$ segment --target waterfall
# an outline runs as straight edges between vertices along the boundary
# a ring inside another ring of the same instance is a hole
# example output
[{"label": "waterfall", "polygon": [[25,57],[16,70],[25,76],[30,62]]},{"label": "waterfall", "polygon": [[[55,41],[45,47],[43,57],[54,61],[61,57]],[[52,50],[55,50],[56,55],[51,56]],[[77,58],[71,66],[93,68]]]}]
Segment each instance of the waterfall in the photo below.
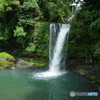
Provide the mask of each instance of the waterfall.
[{"label": "waterfall", "polygon": [[47,71],[35,74],[34,76],[39,78],[50,77],[55,77],[66,73],[65,67],[67,66],[65,64],[66,60],[66,48],[64,47],[67,47],[68,37],[69,33],[68,35],[70,28],[70,24],[64,24],[58,23],[56,24],[50,24],[50,37],[49,52],[49,58],[50,62],[49,65],[49,70],[47,70]]},{"label": "waterfall", "polygon": [[[49,68],[49,72],[53,73],[54,75],[60,73],[62,71],[61,68],[62,67],[66,66],[65,65],[65,59],[63,59],[64,57],[63,53],[61,52],[63,52],[63,48],[65,40],[67,39],[68,42],[68,33],[70,28],[70,24],[50,24],[50,42],[49,49],[50,47],[49,52],[49,57],[50,61]],[[70,4],[71,7],[72,5],[72,15],[68,20],[69,23],[73,18],[77,10],[81,8],[80,7],[82,4],[83,0],[76,0],[75,3]]]},{"label": "waterfall", "polygon": [[[47,71],[35,74],[34,76],[40,78],[49,77],[53,77],[61,75],[65,73],[66,73],[65,68],[66,65],[65,64],[66,58],[65,60],[66,56],[66,52],[67,52],[66,48],[64,48],[64,46],[67,47],[67,46],[63,44],[67,44],[68,39],[68,35],[70,28],[70,24],[64,24],[58,23],[56,24],[50,24],[50,37],[49,52],[49,63],[50,61],[49,66],[49,70],[47,70]],[[69,23],[73,18],[75,14],[76,10],[78,10],[81,4],[80,5],[80,1],[75,0],[79,3],[73,3],[69,5],[72,7],[72,15],[68,20]]]},{"label": "waterfall", "polygon": [[60,71],[61,69],[61,67],[65,67],[65,59],[63,59],[65,55],[63,53],[65,52],[62,53],[65,40],[66,40],[67,43],[68,39],[68,34],[70,27],[70,25],[68,24],[62,24],[58,23],[60,24],[50,24],[50,42],[49,49],[50,47],[49,52],[49,56],[50,62],[49,67],[49,71],[54,73],[55,72],[56,73]]}]

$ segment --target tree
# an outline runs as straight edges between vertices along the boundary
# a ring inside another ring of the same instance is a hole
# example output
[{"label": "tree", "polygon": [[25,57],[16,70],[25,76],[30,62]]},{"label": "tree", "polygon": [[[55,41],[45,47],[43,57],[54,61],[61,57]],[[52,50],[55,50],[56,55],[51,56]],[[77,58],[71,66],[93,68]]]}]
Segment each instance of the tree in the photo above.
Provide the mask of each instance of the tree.
[{"label": "tree", "polygon": [[[100,36],[100,33],[99,32],[100,32],[100,23],[99,22],[100,22],[100,19],[99,16],[100,16],[99,8],[100,9],[99,5],[100,5],[100,0],[97,0],[95,1],[95,0],[85,0],[86,1],[86,4],[82,6],[82,9],[81,10],[77,12],[76,16],[75,17],[72,23],[72,25],[71,25],[71,31],[70,31],[70,46],[69,47],[70,50],[73,50],[71,52],[69,51],[70,53],[72,52],[74,54],[75,53],[77,55],[77,53],[79,54],[79,52],[82,54],[83,54],[83,57],[85,57],[85,52],[82,51],[85,51],[86,48],[89,48],[90,51],[92,53],[92,55],[95,55],[95,58],[97,53],[99,54],[98,51],[100,47],[100,46],[95,46],[100,43],[99,36]],[[77,49],[79,52],[76,53],[76,51],[75,50]],[[77,46],[77,48],[74,47]],[[74,45],[74,44],[76,44]],[[71,47],[73,47],[71,48]],[[82,48],[84,48],[82,49]],[[74,41],[74,42],[73,41]],[[72,49],[73,48],[73,49]],[[75,49],[74,48],[75,48]],[[71,55],[71,54],[70,54]],[[99,58],[99,57],[98,58]]]},{"label": "tree", "polygon": [[[40,56],[44,56],[47,57],[48,55],[48,32],[49,23],[63,22],[64,23],[66,22],[66,18],[68,18],[71,13],[68,6],[68,2],[71,0],[1,0],[0,3],[0,48],[2,48],[2,51],[7,51],[11,53],[20,54],[27,51],[27,52],[32,54],[33,53],[36,55]],[[39,25],[37,24],[40,23]],[[47,49],[43,49],[46,48],[47,48]]]}]

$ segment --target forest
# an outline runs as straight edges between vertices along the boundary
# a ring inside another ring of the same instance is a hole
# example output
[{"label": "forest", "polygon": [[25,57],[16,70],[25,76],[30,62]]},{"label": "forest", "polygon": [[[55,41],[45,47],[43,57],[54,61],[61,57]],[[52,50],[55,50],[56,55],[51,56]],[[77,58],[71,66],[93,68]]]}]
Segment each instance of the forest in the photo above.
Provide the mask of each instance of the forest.
[{"label": "forest", "polygon": [[0,3],[0,42],[0,51],[5,51],[11,53],[9,54],[18,55],[22,55],[26,53],[30,56],[31,55],[32,57],[36,55],[37,56],[44,57],[48,57],[48,33],[49,25],[50,23],[63,22],[63,23],[65,22],[65,18],[69,17],[71,13],[68,6],[68,0],[1,0]]},{"label": "forest", "polygon": [[[49,57],[49,27],[50,23],[66,23],[68,19],[72,14],[71,8],[69,6],[70,3],[74,1],[75,0],[0,0],[0,53],[5,52],[15,57],[15,58],[22,57],[38,59],[38,63],[41,60],[45,63],[47,64]],[[99,87],[100,81],[100,0],[84,0],[85,4],[81,6],[80,10],[76,12],[75,16],[71,22],[71,27],[69,35],[68,48],[68,50],[66,51],[68,59],[68,64],[67,64],[70,69],[76,72],[80,71],[88,76],[89,79],[92,84],[96,84],[95,87],[100,90],[100,85]],[[81,66],[85,66],[84,68]]]}]

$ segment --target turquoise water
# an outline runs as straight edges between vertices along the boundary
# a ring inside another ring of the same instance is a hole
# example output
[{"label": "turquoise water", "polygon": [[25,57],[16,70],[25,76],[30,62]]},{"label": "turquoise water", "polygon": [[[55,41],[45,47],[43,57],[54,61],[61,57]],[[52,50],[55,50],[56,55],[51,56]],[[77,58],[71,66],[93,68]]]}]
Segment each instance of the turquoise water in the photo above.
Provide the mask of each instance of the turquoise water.
[{"label": "turquoise water", "polygon": [[34,77],[34,74],[38,72],[38,73],[42,70],[23,69],[25,70],[0,70],[0,100],[99,100],[99,97],[88,97],[80,96],[70,97],[70,93],[71,91],[80,92],[94,92],[93,88],[91,86],[87,80],[81,76],[79,76],[70,72],[67,72],[66,74],[56,77],[51,78],[39,79]]}]

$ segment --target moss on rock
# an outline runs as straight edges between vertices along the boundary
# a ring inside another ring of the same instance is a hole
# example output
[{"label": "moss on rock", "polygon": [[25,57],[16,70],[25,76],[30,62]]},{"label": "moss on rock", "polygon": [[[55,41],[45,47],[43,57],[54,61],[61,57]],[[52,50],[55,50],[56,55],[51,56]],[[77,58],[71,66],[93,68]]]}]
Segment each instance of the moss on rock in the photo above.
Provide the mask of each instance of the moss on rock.
[{"label": "moss on rock", "polygon": [[11,58],[15,58],[13,56],[5,52],[1,52],[0,55],[0,57]]},{"label": "moss on rock", "polygon": [[12,62],[0,60],[0,69],[10,68],[14,66],[14,63]]},{"label": "moss on rock", "polygon": [[5,52],[1,52],[0,55],[0,69],[10,68],[15,66],[15,60],[13,56]]}]

